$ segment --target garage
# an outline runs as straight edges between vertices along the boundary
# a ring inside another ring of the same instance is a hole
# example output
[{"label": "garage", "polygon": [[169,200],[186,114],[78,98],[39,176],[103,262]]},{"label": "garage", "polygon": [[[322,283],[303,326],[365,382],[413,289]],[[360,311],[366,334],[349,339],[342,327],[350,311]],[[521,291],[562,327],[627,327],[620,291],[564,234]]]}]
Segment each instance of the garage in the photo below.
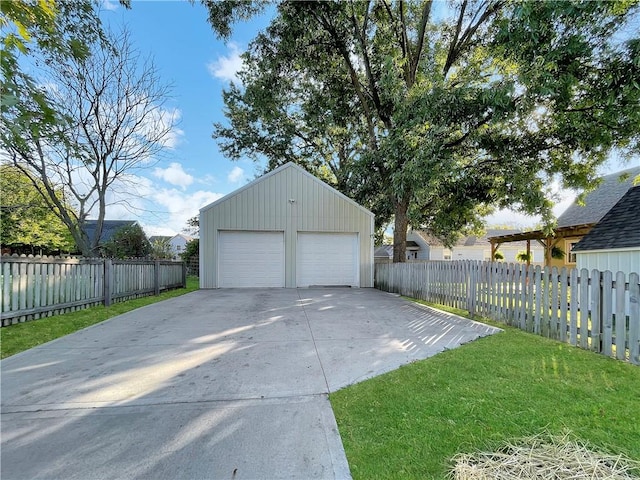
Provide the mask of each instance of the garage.
[{"label": "garage", "polygon": [[357,233],[333,233],[299,232],[297,242],[297,287],[320,286],[358,286],[358,276]]},{"label": "garage", "polygon": [[297,165],[291,162],[277,168],[208,205],[200,209],[200,288],[273,287],[293,288],[319,286],[373,287],[373,260],[374,216],[370,211]]},{"label": "garage", "polygon": [[284,287],[284,237],[283,232],[229,231],[219,231],[218,252],[219,287],[223,288],[246,287]]}]

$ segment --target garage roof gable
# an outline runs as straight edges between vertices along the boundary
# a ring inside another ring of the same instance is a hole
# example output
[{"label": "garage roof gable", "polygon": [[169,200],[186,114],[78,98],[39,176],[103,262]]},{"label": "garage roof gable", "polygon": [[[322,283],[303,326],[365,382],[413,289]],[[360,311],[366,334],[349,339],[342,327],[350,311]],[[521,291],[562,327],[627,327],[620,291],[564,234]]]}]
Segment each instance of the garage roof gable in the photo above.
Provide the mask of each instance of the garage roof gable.
[{"label": "garage roof gable", "polygon": [[298,165],[292,162],[289,162],[281,166],[245,185],[217,200],[199,209],[201,213],[229,200],[244,191],[249,189],[271,177],[279,174],[288,169],[293,169],[302,175],[306,176],[323,187],[329,190],[334,194],[361,210],[365,213],[373,218],[374,214],[373,213],[350,198],[316,177]]}]

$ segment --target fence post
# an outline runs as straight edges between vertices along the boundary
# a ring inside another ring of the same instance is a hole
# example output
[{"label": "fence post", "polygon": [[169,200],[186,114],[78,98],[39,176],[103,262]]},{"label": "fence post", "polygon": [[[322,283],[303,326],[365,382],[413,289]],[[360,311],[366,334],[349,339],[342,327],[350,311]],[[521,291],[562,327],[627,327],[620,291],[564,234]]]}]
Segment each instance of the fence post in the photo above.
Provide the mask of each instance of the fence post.
[{"label": "fence post", "polygon": [[186,262],[183,261],[182,264],[182,288],[186,288],[187,271],[187,267]]},{"label": "fence post", "polygon": [[474,318],[476,307],[477,278],[476,277],[477,272],[476,265],[472,262],[468,262],[469,270],[469,274],[468,278],[469,283],[468,292],[467,305],[467,309],[471,318]]},{"label": "fence post", "polygon": [[157,260],[154,263],[154,293],[156,296],[160,294],[160,262],[161,261]]},{"label": "fence post", "polygon": [[108,258],[104,260],[104,298],[103,302],[105,307],[109,307],[112,302],[113,272],[112,263],[111,259]]}]

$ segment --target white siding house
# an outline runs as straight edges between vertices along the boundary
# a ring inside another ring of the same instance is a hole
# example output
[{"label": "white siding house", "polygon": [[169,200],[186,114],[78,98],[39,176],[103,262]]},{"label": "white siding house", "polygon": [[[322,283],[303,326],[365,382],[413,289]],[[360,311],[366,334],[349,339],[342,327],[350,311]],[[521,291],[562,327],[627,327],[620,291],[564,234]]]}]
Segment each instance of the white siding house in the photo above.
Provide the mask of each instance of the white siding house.
[{"label": "white siding house", "polygon": [[374,217],[372,213],[293,163],[287,163],[200,210],[200,288],[248,287],[285,287],[290,288],[320,285],[339,285],[358,287],[373,287],[373,247]]},{"label": "white siding house", "polygon": [[184,251],[187,243],[193,240],[193,237],[188,236],[183,234],[177,234],[169,239],[169,244],[177,259]]},{"label": "white siding house", "polygon": [[[469,236],[460,238],[452,248],[445,247],[441,241],[423,231],[415,230],[408,231],[407,240],[415,242],[420,248],[415,254],[415,260],[470,260],[489,261],[491,257],[491,245],[488,239],[489,237],[505,233],[513,233],[518,231],[512,230],[506,230],[488,229],[483,236]],[[518,253],[526,251],[526,241],[502,244],[499,250],[504,256],[503,261],[513,263],[518,262],[517,257]],[[537,243],[531,245],[530,251],[532,255],[531,263],[540,263],[544,261],[543,248]]]},{"label": "white siding house", "polygon": [[624,272],[627,276],[631,273],[640,273],[640,185],[631,188],[573,248],[573,252],[576,256],[576,268],[581,269],[585,268],[590,271],[594,269],[604,271],[608,270],[614,273],[620,271]]}]

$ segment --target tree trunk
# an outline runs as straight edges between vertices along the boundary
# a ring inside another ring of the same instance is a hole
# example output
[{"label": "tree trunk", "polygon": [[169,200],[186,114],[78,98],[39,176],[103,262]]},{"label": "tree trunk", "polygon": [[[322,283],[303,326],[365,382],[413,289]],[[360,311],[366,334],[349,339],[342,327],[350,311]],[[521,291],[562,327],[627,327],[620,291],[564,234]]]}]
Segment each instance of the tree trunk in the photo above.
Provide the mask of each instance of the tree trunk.
[{"label": "tree trunk", "polygon": [[396,203],[395,208],[394,233],[393,263],[406,262],[406,240],[408,224],[408,200],[402,200]]}]

